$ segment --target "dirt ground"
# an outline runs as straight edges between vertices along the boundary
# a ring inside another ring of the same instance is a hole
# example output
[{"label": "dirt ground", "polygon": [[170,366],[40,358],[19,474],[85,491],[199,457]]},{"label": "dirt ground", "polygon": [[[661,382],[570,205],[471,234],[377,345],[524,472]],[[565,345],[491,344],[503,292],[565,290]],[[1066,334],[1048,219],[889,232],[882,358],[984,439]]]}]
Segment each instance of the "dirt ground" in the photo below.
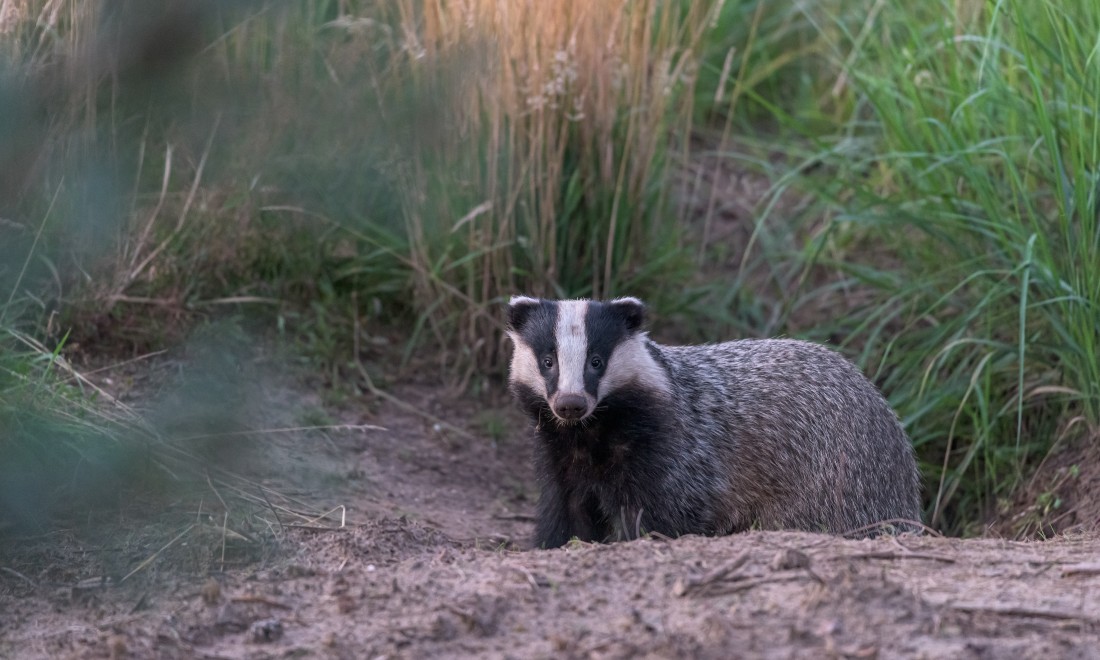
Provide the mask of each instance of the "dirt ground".
[{"label": "dirt ground", "polygon": [[[478,402],[478,413],[469,412],[469,399],[449,398],[436,386],[397,387],[397,401],[324,403],[316,396],[286,389],[264,393],[275,425],[328,418],[328,430],[265,434],[231,457],[235,476],[211,478],[205,496],[181,497],[163,506],[157,532],[143,536],[142,525],[119,525],[109,542],[66,531],[28,539],[0,556],[0,658],[556,657],[643,657],[922,658],[1047,657],[1100,658],[1100,535],[1078,534],[1040,542],[905,536],[856,541],[810,533],[755,532],[720,538],[652,538],[606,545],[578,544],[550,551],[529,549],[534,493],[524,423],[503,398]],[[465,428],[470,437],[408,410],[408,405]]]}]

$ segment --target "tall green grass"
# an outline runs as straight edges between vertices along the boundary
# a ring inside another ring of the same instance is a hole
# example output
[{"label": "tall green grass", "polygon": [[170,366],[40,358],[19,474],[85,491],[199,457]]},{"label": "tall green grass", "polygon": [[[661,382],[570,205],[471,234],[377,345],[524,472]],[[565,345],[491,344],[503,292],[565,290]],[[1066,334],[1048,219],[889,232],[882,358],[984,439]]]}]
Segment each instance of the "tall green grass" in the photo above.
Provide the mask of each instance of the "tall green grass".
[{"label": "tall green grass", "polygon": [[669,301],[677,299],[664,283],[685,280],[692,267],[669,204],[670,165],[685,146],[692,119],[692,86],[698,47],[712,17],[708,3],[687,6],[653,1],[592,3],[574,0],[505,4],[489,0],[460,3],[436,1],[398,3],[400,34],[416,36],[415,48],[406,48],[398,64],[417,76],[429,75],[452,57],[465,57],[467,64],[455,91],[456,111],[445,119],[448,128],[435,144],[419,142],[404,158],[408,168],[403,209],[418,321],[429,329],[451,365],[483,370],[500,358],[501,303],[517,291],[546,296],[612,296],[630,291]]},{"label": "tall green grass", "polygon": [[[953,531],[974,530],[1058,438],[1095,432],[1100,422],[1100,226],[1097,219],[1100,86],[1100,7],[1094,3],[1004,0],[990,3],[819,3],[802,15],[816,26],[820,53],[828,53],[832,69],[813,63],[820,77],[832,84],[817,105],[851,110],[832,125],[820,111],[816,123],[798,119],[816,114],[806,101],[771,100],[772,117],[790,139],[789,159],[818,168],[799,182],[820,200],[814,211],[830,221],[806,249],[807,267],[833,271],[843,287],[861,292],[836,318],[820,324],[820,333],[845,338],[897,404],[925,464],[931,524]],[[828,293],[810,290],[804,301]]]}]

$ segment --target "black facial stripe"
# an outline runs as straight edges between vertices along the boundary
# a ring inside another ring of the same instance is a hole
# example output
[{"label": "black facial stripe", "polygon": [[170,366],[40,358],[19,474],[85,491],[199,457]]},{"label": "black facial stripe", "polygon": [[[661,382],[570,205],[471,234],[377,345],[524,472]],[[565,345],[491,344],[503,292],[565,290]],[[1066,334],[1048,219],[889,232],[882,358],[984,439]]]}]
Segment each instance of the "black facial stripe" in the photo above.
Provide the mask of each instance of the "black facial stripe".
[{"label": "black facial stripe", "polygon": [[[552,301],[542,300],[537,308],[531,311],[520,333],[521,338],[533,351],[541,370],[544,357],[548,354],[556,356],[556,344],[555,331],[558,313],[558,305]],[[544,372],[548,397],[557,390],[557,379],[558,369],[554,368],[548,373]]]},{"label": "black facial stripe", "polygon": [[670,370],[669,365],[663,356],[653,343],[650,341],[645,343],[647,351],[656,363],[658,363],[666,372]]},{"label": "black facial stripe", "polygon": [[[601,358],[605,367],[616,347],[631,334],[627,327],[626,321],[621,313],[617,312],[613,306],[598,302],[590,302],[586,312],[586,339],[588,346],[588,362],[594,354]],[[597,394],[600,379],[606,369],[594,370],[586,363],[585,374],[585,389],[594,396]]]}]

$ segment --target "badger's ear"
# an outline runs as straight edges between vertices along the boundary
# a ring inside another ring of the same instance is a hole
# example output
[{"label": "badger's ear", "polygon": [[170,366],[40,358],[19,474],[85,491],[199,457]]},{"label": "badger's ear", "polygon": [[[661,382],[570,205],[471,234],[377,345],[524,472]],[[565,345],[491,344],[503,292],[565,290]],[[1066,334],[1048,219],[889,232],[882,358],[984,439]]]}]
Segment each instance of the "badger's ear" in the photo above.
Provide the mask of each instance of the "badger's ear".
[{"label": "badger's ear", "polygon": [[646,320],[646,307],[642,301],[633,297],[624,297],[611,300],[610,305],[615,311],[622,316],[628,330],[634,332],[640,329],[644,324]]},{"label": "badger's ear", "polygon": [[526,323],[532,312],[536,310],[542,303],[540,300],[524,296],[513,296],[509,303],[509,316],[508,329],[512,331],[520,331]]}]

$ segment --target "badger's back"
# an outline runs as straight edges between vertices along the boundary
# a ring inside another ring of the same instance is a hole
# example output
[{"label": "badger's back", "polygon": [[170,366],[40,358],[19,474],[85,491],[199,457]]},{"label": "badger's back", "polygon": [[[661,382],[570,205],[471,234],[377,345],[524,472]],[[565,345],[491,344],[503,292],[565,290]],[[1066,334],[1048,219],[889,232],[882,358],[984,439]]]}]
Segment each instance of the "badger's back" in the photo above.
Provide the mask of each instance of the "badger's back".
[{"label": "badger's back", "polygon": [[724,463],[732,480],[725,496],[725,508],[733,514],[732,527],[794,528],[841,532],[892,519],[920,520],[919,483],[912,447],[893,410],[879,392],[856,367],[840,355],[820,345],[793,339],[739,340],[708,346],[666,346],[650,343],[670,377],[676,417],[687,422],[681,430],[697,444],[715,447],[714,458]]}]

